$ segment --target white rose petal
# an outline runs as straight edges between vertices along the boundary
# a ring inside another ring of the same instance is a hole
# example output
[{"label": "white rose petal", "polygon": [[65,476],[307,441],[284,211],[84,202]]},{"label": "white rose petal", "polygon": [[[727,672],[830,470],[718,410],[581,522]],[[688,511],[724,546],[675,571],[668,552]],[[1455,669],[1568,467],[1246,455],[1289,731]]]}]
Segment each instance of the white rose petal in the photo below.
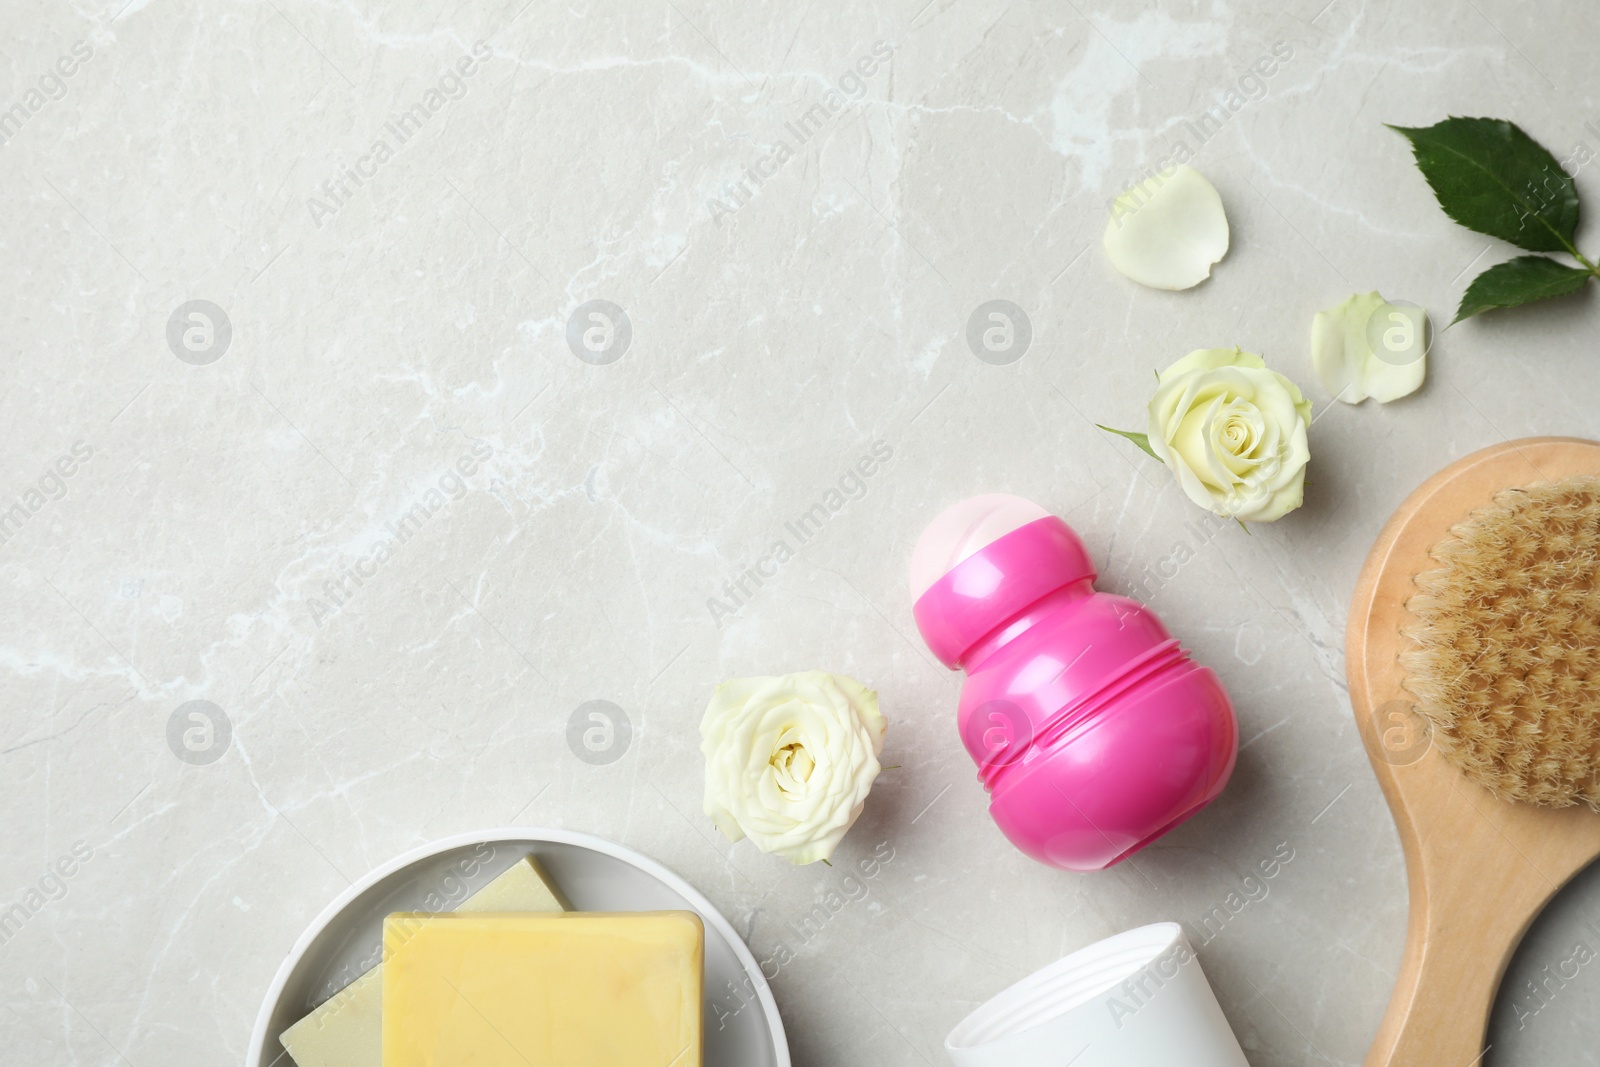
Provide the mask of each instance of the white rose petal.
[{"label": "white rose petal", "polygon": [[1220,197],[1209,181],[1195,169],[1180,164],[1169,177],[1155,176],[1118,196],[1113,202],[1111,218],[1102,241],[1114,266],[1130,279],[1153,288],[1172,290],[1189,289],[1209,277],[1211,266],[1223,258],[1229,247],[1229,227]]},{"label": "white rose petal", "polygon": [[1307,436],[1311,406],[1292,381],[1267,368],[1260,356],[1236,348],[1196,350],[1159,374],[1159,385],[1148,406],[1147,439],[1152,450],[1173,473],[1184,492],[1194,502],[1221,516],[1256,522],[1273,521],[1302,505],[1305,468],[1310,458]]},{"label": "white rose petal", "polygon": [[705,812],[731,841],[749,837],[762,851],[776,853],[799,865],[828,858],[860,813],[880,767],[877,759],[887,729],[874,692],[847,676],[814,671],[775,677],[736,679],[718,686],[701,722],[702,752],[706,761]]},{"label": "white rose petal", "polygon": [[1370,397],[1384,403],[1407,395],[1419,388],[1425,378],[1428,322],[1425,310],[1415,306],[1388,303],[1377,291],[1352,296],[1336,307],[1317,313],[1313,320],[1311,342],[1313,367],[1324,388],[1339,400],[1355,405]]}]

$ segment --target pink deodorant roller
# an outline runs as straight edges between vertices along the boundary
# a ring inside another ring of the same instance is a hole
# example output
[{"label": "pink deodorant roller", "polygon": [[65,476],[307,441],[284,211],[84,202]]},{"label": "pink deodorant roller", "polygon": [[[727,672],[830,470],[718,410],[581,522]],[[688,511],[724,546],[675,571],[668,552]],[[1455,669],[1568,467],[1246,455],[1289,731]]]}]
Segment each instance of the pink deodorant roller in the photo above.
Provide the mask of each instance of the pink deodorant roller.
[{"label": "pink deodorant roller", "polygon": [[918,541],[910,568],[914,618],[928,647],[946,666],[967,672],[957,712],[960,734],[991,797],[990,812],[1005,836],[1032,859],[1067,870],[1099,870],[1114,864],[1174,828],[1220,794],[1235,766],[1239,731],[1231,703],[1215,672],[1195,663],[1152,612],[1136,601],[1094,590],[1095,568],[1080,539],[1062,519],[1019,497],[987,494],[953,506],[936,518]]}]

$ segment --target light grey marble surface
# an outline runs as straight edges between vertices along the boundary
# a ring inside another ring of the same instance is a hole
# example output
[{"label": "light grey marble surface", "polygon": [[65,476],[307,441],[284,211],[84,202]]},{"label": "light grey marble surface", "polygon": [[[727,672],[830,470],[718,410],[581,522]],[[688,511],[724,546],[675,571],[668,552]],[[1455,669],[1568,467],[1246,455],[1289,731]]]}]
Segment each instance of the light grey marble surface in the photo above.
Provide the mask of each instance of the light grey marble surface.
[{"label": "light grey marble surface", "polygon": [[[1200,954],[1253,1065],[1361,1062],[1398,965],[1407,898],[1397,836],[1354,729],[1343,672],[1344,612],[1360,562],[1385,517],[1424,476],[1469,450],[1529,433],[1600,435],[1593,295],[1475,321],[1441,334],[1423,391],[1389,407],[1332,405],[1311,376],[1309,317],[1358,289],[1419,302],[1446,322],[1467,278],[1510,252],[1445,220],[1388,122],[1423,126],[1452,113],[1512,117],[1564,158],[1578,142],[1600,151],[1596,7],[1583,3],[991,4],[975,0],[769,5],[691,2],[421,4],[28,0],[0,16],[0,105],[18,104],[3,147],[6,386],[0,394],[0,508],[36,502],[0,544],[0,905],[32,910],[0,947],[0,1038],[6,1062],[171,1067],[237,1061],[275,967],[308,921],[353,879],[402,850],[452,832],[514,822],[593,831],[654,855],[709,894],[763,959],[785,941],[797,955],[772,981],[798,1065],[943,1063],[943,1034],[980,1000],[1071,949],[1150,920],[1199,921],[1280,845],[1295,858]],[[1213,808],[1119,869],[1077,876],[1033,865],[999,837],[952,724],[957,677],[935,667],[916,638],[903,576],[916,533],[943,505],[984,490],[1022,493],[1069,517],[1099,559],[1105,588],[1129,593],[1168,558],[1150,602],[1234,694],[1244,742],[1233,784]],[[699,716],[716,681],[817,666],[875,686],[891,722],[882,777],[840,857],[894,856],[809,942],[789,929],[842,881],[843,867],[796,868],[720,838],[700,811]],[[1276,525],[1212,532],[1160,467],[1091,424],[1138,426],[1154,369],[1196,348],[1239,344],[1302,383],[1317,406],[1306,507]],[[1108,197],[1183,140],[1223,195],[1234,245],[1209,282],[1184,294],[1144,290],[1114,273],[1098,247]],[[1596,1063],[1598,978],[1586,968],[1539,1011],[1524,983],[1600,937],[1600,875],[1566,890],[1519,953],[1491,1030],[1491,1064]],[[731,618],[708,606],[877,442],[893,455]],[[993,298],[1024,308],[1034,337],[1020,362],[980,362],[964,340],[969,313]],[[568,317],[592,299],[624,308],[633,334],[620,360],[592,366],[568,349]],[[568,718],[590,699],[617,704],[634,730],[620,759],[591,766],[568,749]],[[232,726],[215,763],[180,761],[167,739],[176,708],[212,701]],[[190,300],[211,301],[232,327],[219,359],[168,344],[169,319]],[[890,56],[803,143],[789,129],[876,48]],[[1244,103],[1203,142],[1191,125],[1234,90]],[[440,505],[400,544],[386,531],[434,493]],[[1293,51],[1268,79],[1240,81],[1280,41]],[[428,119],[402,140],[388,125],[420,103]],[[1592,211],[1600,202],[1594,165],[1577,178]],[[327,590],[359,567],[341,606]]]}]

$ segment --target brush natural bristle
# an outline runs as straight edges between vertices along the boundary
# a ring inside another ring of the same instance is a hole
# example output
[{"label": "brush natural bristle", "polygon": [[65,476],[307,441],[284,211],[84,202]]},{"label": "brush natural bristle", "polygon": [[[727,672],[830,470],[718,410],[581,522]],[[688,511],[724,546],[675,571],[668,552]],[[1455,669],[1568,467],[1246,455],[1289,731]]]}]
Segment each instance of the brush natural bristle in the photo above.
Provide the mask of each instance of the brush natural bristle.
[{"label": "brush natural bristle", "polygon": [[1582,477],[1505,492],[1458,524],[1431,553],[1441,567],[1416,577],[1418,592],[1406,605],[1414,620],[1404,631],[1416,646],[1401,655],[1407,683],[1444,756],[1499,797],[1561,808],[1582,801],[1600,810],[1600,478]]}]

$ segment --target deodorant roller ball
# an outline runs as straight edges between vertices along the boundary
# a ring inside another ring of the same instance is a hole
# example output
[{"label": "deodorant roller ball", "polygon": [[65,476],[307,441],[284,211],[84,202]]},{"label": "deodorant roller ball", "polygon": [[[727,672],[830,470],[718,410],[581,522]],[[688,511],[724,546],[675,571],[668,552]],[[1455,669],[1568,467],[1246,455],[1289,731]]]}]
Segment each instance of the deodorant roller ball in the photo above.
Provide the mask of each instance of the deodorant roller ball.
[{"label": "deodorant roller ball", "polygon": [[957,730],[990,796],[990,813],[1008,840],[1037,861],[1068,870],[1097,870],[1114,864],[1176,827],[1219,795],[1233,770],[1237,749],[1237,723],[1227,695],[1215,673],[1193,661],[1150,609],[1134,600],[1094,590],[1095,568],[1082,542],[1063,520],[1021,498],[994,494],[958,503],[933,520],[917,544],[911,564],[912,611],[925,642],[942,663],[967,673],[956,715]]}]

